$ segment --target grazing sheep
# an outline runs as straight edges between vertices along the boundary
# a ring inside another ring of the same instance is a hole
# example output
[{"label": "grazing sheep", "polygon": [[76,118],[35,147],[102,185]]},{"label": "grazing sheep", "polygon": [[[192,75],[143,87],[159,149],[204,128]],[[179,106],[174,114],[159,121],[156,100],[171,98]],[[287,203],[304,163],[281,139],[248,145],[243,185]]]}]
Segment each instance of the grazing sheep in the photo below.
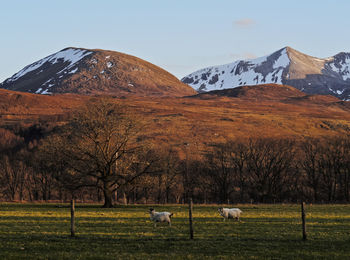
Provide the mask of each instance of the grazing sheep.
[{"label": "grazing sheep", "polygon": [[149,211],[150,215],[150,218],[153,222],[154,220],[154,225],[156,228],[156,223],[159,222],[167,222],[171,227],[171,218],[173,215],[173,213],[167,212],[157,212],[152,208],[151,207]]},{"label": "grazing sheep", "polygon": [[218,210],[220,214],[224,219],[225,222],[225,219],[237,219],[237,221],[240,221],[240,214],[243,212],[238,208],[230,208],[232,209],[226,208],[219,208]]}]

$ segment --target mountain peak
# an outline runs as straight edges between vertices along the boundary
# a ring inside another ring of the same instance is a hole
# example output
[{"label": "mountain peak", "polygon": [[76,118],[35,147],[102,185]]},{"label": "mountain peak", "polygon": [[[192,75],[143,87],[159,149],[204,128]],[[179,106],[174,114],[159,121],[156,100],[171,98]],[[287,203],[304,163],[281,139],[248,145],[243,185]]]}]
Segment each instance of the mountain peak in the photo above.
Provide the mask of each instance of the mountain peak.
[{"label": "mountain peak", "polygon": [[289,46],[286,46],[282,48],[277,51],[277,52],[286,51],[286,52],[289,56],[290,53],[298,53],[303,54],[303,53]]},{"label": "mountain peak", "polygon": [[156,96],[179,96],[192,95],[196,93],[193,89],[179,81],[176,77],[164,70],[150,63],[136,57],[118,52],[94,49],[89,49],[72,47],[68,47],[57,52],[27,66],[0,84],[0,87],[11,90],[40,94],[71,93],[100,95],[110,94],[118,96],[123,95]]},{"label": "mountain peak", "polygon": [[299,57],[306,57],[315,58],[315,57],[308,55],[293,48],[289,46],[284,47],[286,48],[282,48],[286,50],[289,56],[289,57],[293,58],[294,56]]},{"label": "mountain peak", "polygon": [[285,47],[281,49],[284,49],[288,52],[293,51],[297,51],[295,49],[289,46],[285,46]]},{"label": "mountain peak", "polygon": [[94,51],[91,49],[83,48],[79,47],[70,46],[66,47],[63,49],[57,52],[61,52],[69,50],[74,50],[89,51]]},{"label": "mountain peak", "polygon": [[327,59],[312,57],[287,46],[269,55],[251,60],[241,60],[228,64],[202,69],[190,74],[182,79],[183,82],[188,84],[198,91],[203,92],[214,90],[233,88],[248,85],[268,84],[270,83],[290,85],[309,94],[329,94],[344,99],[350,99],[350,54],[345,53],[341,53]]}]

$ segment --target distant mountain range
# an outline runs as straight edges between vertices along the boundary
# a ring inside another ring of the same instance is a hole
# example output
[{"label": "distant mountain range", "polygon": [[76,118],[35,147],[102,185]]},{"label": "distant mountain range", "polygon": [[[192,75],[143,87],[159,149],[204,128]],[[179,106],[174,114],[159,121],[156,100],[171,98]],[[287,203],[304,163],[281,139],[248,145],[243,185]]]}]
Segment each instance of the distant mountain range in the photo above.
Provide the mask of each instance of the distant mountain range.
[{"label": "distant mountain range", "polygon": [[148,62],[133,56],[117,52],[97,49],[92,50],[88,49],[70,47],[46,57],[27,66],[0,84],[0,88],[17,91],[41,94],[68,93],[72,93],[94,95],[114,95],[119,96],[132,94],[140,96],[181,96],[192,95],[196,93],[193,89],[179,80],[174,76],[166,71]]},{"label": "distant mountain range", "polygon": [[288,47],[283,48],[270,55],[255,59],[247,60],[240,60],[229,64],[202,69],[183,78],[182,82],[173,75],[157,66],[136,57],[118,52],[96,49],[87,49],[70,47],[46,57],[27,66],[0,84],[0,88],[17,91],[41,94],[72,93],[90,95],[113,95],[118,97],[127,95],[148,96],[190,96],[197,93],[235,88],[241,86],[265,84],[279,84],[292,86],[308,94],[332,95],[343,100],[350,100],[350,53],[340,53],[332,57],[323,59],[312,57]]},{"label": "distant mountain range", "polygon": [[350,53],[346,53],[342,52],[332,57],[322,59],[309,56],[289,47],[286,47],[277,51],[270,55],[255,59],[247,60],[240,60],[229,64],[201,69],[183,78],[182,82],[188,84],[199,92],[203,92],[233,88],[246,85],[254,85],[272,83],[287,85],[292,86],[308,94],[315,94],[332,95],[344,100],[350,100]]}]

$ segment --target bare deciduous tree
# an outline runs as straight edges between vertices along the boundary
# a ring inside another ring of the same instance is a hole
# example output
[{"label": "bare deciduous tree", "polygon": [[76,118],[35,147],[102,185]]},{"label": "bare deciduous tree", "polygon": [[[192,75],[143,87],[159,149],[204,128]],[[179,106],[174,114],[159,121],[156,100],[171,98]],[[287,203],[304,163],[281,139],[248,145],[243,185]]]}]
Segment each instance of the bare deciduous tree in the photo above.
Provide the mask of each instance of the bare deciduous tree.
[{"label": "bare deciduous tree", "polygon": [[23,199],[24,185],[26,177],[26,166],[23,161],[19,158],[12,154],[13,155],[7,155],[3,156],[0,160],[0,183],[2,183],[3,190],[3,194],[10,200],[15,200],[17,196],[21,200]]},{"label": "bare deciduous tree", "polygon": [[286,140],[260,139],[251,139],[249,142],[249,149],[247,165],[248,177],[251,192],[251,196],[260,202],[271,202],[277,199],[284,197],[284,192],[286,192],[286,187],[288,187],[288,174],[291,172],[294,155],[293,142]]},{"label": "bare deciduous tree", "polygon": [[121,186],[131,182],[136,178],[149,171],[155,159],[154,155],[150,149],[136,139],[139,128],[137,122],[124,106],[109,102],[105,100],[100,100],[96,102],[88,104],[78,112],[62,130],[48,141],[53,147],[51,150],[63,164],[64,168],[61,173],[66,176],[65,178],[76,184],[76,189],[80,186],[97,186],[101,187],[104,197],[104,207],[113,207],[113,193]]},{"label": "bare deciduous tree", "polygon": [[319,190],[320,186],[321,178],[321,168],[320,161],[322,153],[322,145],[318,139],[306,139],[301,145],[302,159],[298,162],[301,168],[305,174],[305,178],[307,186],[311,188],[313,192],[313,200],[314,202],[318,201]]}]

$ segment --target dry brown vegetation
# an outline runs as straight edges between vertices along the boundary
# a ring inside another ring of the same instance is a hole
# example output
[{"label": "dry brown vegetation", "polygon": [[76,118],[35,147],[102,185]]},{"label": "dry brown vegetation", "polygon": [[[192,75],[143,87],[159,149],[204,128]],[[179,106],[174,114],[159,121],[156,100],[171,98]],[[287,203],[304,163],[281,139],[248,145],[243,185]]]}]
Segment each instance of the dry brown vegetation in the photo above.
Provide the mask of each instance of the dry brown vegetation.
[{"label": "dry brown vegetation", "polygon": [[18,91],[33,93],[41,93],[44,89],[51,93],[69,93],[89,95],[113,95],[119,97],[127,95],[148,96],[183,96],[196,94],[195,90],[189,86],[183,83],[173,75],[161,68],[146,61],[136,57],[118,52],[96,49],[92,50],[78,49],[82,51],[89,51],[90,54],[74,64],[74,73],[68,72],[67,67],[67,62],[45,63],[44,65],[13,81],[6,81],[2,88]]},{"label": "dry brown vegetation", "polygon": [[[179,96],[192,95],[196,93],[193,89],[179,80],[173,75],[161,68],[137,57],[113,51],[97,50],[91,50],[95,53],[90,58],[85,60],[85,64],[78,73],[76,73],[71,77],[67,78],[63,85],[65,89],[58,92],[89,94],[112,94],[120,96],[123,95],[155,96]],[[105,64],[109,63],[109,67]]]},{"label": "dry brown vegetation", "polygon": [[[243,87],[238,97],[230,97],[205,94],[189,97],[179,98],[169,97],[165,98],[147,97],[125,97],[120,99],[110,98],[113,102],[125,104],[136,114],[145,125],[142,131],[140,138],[155,140],[157,144],[168,143],[181,146],[185,143],[200,144],[221,141],[228,139],[255,137],[298,137],[310,136],[314,137],[325,136],[333,136],[350,132],[350,107],[348,102],[343,102],[331,96],[308,96],[295,89],[275,85],[274,90],[268,89],[272,86]],[[28,125],[40,122],[52,122],[63,123],[67,118],[67,113],[89,101],[98,98],[70,94],[51,96],[46,96],[0,90],[0,126],[17,124]],[[291,93],[290,97],[285,93]]]}]

